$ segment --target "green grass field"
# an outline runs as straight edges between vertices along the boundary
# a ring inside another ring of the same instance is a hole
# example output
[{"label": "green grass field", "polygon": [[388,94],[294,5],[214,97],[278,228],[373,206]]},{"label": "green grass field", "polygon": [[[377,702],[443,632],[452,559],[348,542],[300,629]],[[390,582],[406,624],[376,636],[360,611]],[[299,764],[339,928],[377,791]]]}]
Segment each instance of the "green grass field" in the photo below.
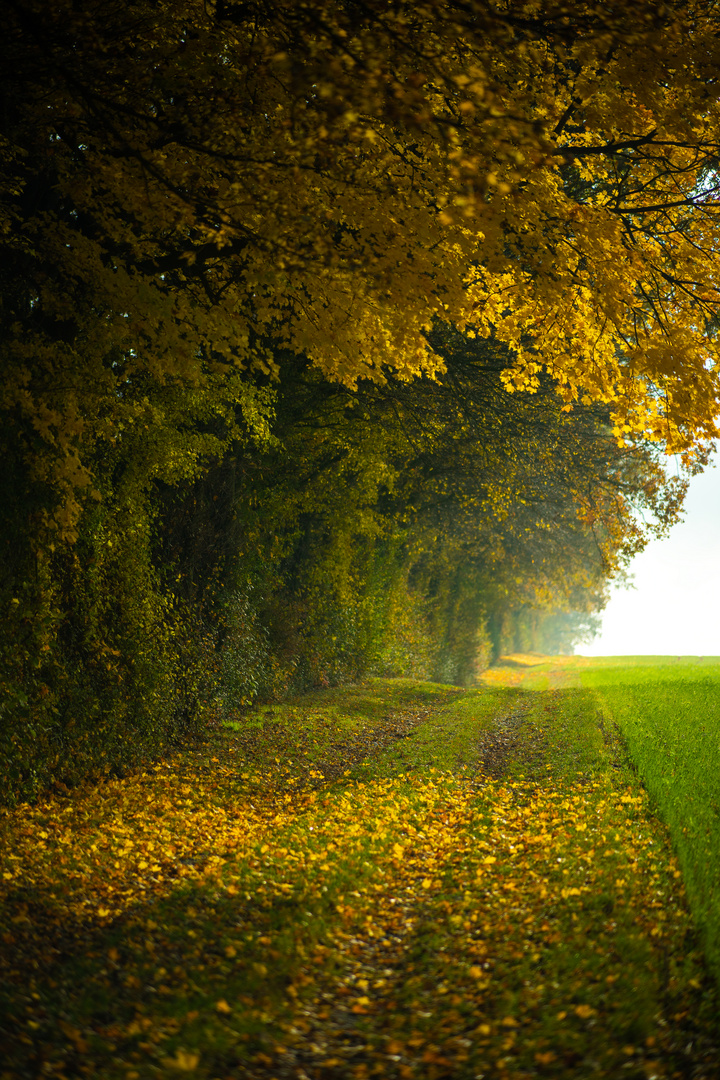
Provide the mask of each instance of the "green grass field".
[{"label": "green grass field", "polygon": [[596,664],[580,670],[583,686],[593,689],[600,711],[618,725],[626,742],[628,752],[650,796],[652,806],[668,826],[679,861],[695,920],[703,936],[707,955],[716,975],[720,977],[720,662],[717,657],[701,660],[653,658],[653,663],[644,662],[644,658],[621,658],[623,662]]},{"label": "green grass field", "polygon": [[487,673],[482,686],[466,691],[430,683],[376,679],[255,711],[212,734],[206,745],[126,777],[17,808],[0,818],[0,1079],[144,1080],[188,1074],[201,1080],[443,1080],[526,1080],[533,1077],[715,1080],[720,1073],[718,970],[718,662],[654,658],[605,659],[518,657]]}]

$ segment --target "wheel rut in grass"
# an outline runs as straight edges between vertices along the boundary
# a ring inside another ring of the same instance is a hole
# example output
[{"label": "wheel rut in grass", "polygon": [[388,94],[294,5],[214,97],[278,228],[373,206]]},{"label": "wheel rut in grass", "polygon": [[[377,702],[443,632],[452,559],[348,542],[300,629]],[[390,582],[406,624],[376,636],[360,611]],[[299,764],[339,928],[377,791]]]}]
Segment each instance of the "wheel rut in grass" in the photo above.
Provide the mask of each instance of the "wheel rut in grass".
[{"label": "wheel rut in grass", "polygon": [[513,767],[526,762],[535,766],[545,761],[547,742],[544,732],[537,724],[532,723],[532,710],[529,702],[519,702],[508,714],[496,716],[492,730],[483,733],[477,743],[477,757],[476,769],[495,779],[501,779],[507,776]]}]

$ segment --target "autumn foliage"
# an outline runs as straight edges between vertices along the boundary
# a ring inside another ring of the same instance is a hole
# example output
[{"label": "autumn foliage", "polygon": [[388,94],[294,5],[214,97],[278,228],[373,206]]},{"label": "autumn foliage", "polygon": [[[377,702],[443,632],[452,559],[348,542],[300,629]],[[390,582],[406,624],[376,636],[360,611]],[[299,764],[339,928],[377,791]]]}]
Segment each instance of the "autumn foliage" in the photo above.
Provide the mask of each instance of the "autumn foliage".
[{"label": "autumn foliage", "polygon": [[677,517],[683,482],[667,484],[658,459],[662,448],[679,453],[689,470],[702,463],[715,430],[717,387],[717,11],[702,0],[692,3],[472,4],[226,3],[11,0],[3,9],[0,198],[2,535],[4,544],[0,588],[3,754],[14,793],[124,766],[204,727],[224,709],[370,670],[425,673],[460,683],[505,645],[569,648],[601,608],[607,583],[645,540],[634,510],[650,510],[662,530]]}]

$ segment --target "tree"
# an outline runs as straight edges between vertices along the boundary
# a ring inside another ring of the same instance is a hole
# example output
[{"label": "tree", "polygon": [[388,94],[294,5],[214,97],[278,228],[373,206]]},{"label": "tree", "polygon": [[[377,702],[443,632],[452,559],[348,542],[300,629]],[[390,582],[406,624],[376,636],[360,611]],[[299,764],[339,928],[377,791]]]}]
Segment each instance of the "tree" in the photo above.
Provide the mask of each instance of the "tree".
[{"label": "tree", "polygon": [[678,517],[686,483],[666,478],[658,447],[642,442],[620,447],[612,435],[607,406],[580,406],[567,414],[547,378],[533,395],[507,395],[502,379],[513,358],[502,345],[438,328],[431,341],[447,370],[438,379],[363,381],[356,390],[326,381],[308,362],[283,356],[274,430],[278,443],[265,453],[252,452],[218,467],[202,498],[196,492],[169,515],[179,532],[174,551],[190,551],[212,507],[227,507],[226,491],[234,491],[233,551],[227,551],[223,580],[255,580],[261,618],[282,655],[327,678],[352,676],[389,662],[382,659],[397,630],[394,621],[413,609],[418,644],[424,632],[432,647],[421,647],[426,671],[450,680],[472,675],[487,623],[497,652],[515,615],[539,642],[544,614],[576,614],[557,626],[565,648],[604,604],[609,580],[620,577],[633,554],[653,535],[662,535]]},{"label": "tree", "polygon": [[[50,763],[89,702],[121,733],[134,717],[166,734],[195,709],[193,679],[178,706],[179,673],[202,668],[206,615],[241,526],[282,581],[262,602],[293,588],[328,604],[323,650],[334,636],[328,579],[356,612],[373,608],[361,582],[405,579],[414,598],[447,597],[447,610],[469,611],[494,578],[498,604],[567,603],[557,560],[571,560],[573,581],[597,590],[639,538],[629,508],[644,490],[664,490],[646,440],[702,463],[717,411],[717,13],[712,3],[539,3],[348,0],[197,4],[188,0],[8,0],[0,17],[0,145],[0,437],[3,534],[13,551],[0,573],[0,656],[7,713],[37,724]],[[482,369],[445,347],[455,331],[505,349],[488,398]],[[599,456],[595,472],[572,450],[584,431]],[[224,519],[203,499],[216,479],[223,492]],[[486,428],[500,417],[516,443],[493,441]],[[250,467],[231,499],[230,458]],[[305,417],[292,420],[289,395],[307,390]],[[265,509],[265,522],[244,499],[251,490]],[[457,555],[463,571],[452,586],[446,570]],[[347,568],[360,553],[363,569],[354,583]],[[340,477],[351,492],[338,515]],[[382,568],[372,561],[382,544],[389,554]],[[453,406],[451,380],[467,403]]]},{"label": "tree", "polygon": [[121,371],[195,383],[230,365],[270,367],[278,344],[310,357],[325,375],[351,385],[389,370],[405,377],[441,369],[425,333],[436,317],[493,334],[516,351],[508,389],[533,388],[541,368],[550,371],[568,408],[579,399],[611,403],[617,436],[645,433],[683,452],[714,434],[717,390],[714,321],[717,310],[717,107],[712,86],[718,59],[718,13],[706,0],[660,7],[655,2],[507,5],[503,3],[339,4],[325,0],[201,6],[182,0],[136,3],[12,0],[4,18],[4,167],[6,409],[18,410],[59,459],[44,470],[63,492],[64,511],[52,515],[60,529],[72,529],[73,492],[92,485],[79,445],[90,435],[96,394],[111,400],[117,376],[107,355],[121,357]]}]

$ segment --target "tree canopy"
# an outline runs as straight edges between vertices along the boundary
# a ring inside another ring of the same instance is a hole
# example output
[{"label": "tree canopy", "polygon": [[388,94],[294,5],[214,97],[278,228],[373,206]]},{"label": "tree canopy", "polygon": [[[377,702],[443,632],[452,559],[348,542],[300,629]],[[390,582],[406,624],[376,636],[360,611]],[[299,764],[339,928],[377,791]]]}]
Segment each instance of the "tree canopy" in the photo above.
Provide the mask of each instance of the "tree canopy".
[{"label": "tree canopy", "polygon": [[[275,344],[310,357],[325,375],[348,385],[392,371],[405,378],[442,368],[426,336],[435,317],[499,337],[517,356],[506,378],[509,389],[533,388],[540,370],[549,370],[565,403],[593,399],[611,404],[617,434],[645,433],[680,451],[714,434],[717,388],[715,325],[717,302],[718,11],[713,3],[477,3],[282,3],[96,2],[12,0],[3,18],[5,309],[10,325],[5,402],[25,412],[40,438],[65,450],[65,490],[87,479],[71,448],[89,425],[75,379],[96,388],[136,374],[198,381],[229,366],[272,368]],[[51,358],[62,348],[65,377],[58,386]]]}]

